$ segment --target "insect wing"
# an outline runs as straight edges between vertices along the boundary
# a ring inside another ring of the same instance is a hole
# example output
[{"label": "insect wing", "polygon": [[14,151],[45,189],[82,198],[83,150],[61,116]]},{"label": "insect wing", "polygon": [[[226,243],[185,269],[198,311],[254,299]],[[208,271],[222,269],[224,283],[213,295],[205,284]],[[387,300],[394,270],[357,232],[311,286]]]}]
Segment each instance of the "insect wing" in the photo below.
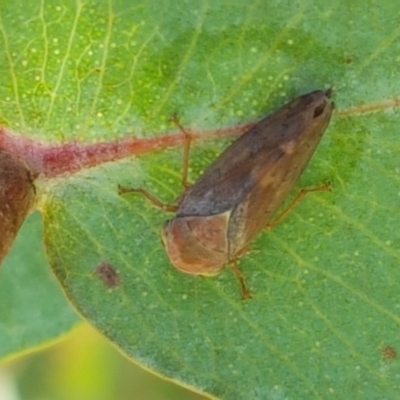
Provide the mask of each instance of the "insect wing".
[{"label": "insect wing", "polygon": [[[323,91],[315,91],[295,99],[262,120],[240,137],[219,156],[206,170],[184,196],[180,204],[177,214],[179,216],[191,215],[206,216],[219,214],[236,207],[252,192],[262,176],[272,176],[274,171],[280,168],[277,163],[282,156],[288,151],[290,146],[295,146],[297,138],[313,123],[316,110],[321,113],[322,117],[317,116],[315,122],[326,118],[326,114],[330,114],[331,109],[329,100]],[[286,142],[288,148],[284,149]],[[317,146],[318,140],[313,147]]]},{"label": "insect wing", "polygon": [[310,94],[312,101],[306,96],[304,107],[299,103],[296,112],[290,113],[286,124],[282,124],[275,132],[270,132],[269,136],[273,136],[275,142],[270,146],[265,146],[252,157],[253,168],[250,173],[251,188],[244,195],[232,211],[228,231],[228,235],[230,248],[228,252],[232,255],[241,252],[259,231],[263,229],[274,213],[288,195],[308,163],[329,123],[333,109],[333,105],[323,92],[315,92]]}]

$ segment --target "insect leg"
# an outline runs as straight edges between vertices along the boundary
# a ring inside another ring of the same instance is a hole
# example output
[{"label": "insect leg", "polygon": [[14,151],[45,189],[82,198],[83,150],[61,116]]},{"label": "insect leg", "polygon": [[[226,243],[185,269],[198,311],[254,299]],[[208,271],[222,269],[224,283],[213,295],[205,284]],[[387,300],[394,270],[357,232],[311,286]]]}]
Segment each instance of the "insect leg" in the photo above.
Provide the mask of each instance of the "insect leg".
[{"label": "insect leg", "polygon": [[238,280],[241,288],[241,299],[243,300],[247,299],[252,298],[251,292],[250,291],[246,285],[245,282],[244,276],[240,270],[237,265],[236,259],[229,261],[229,265],[232,271]]},{"label": "insect leg", "polygon": [[265,225],[265,229],[271,229],[275,226],[279,224],[292,210],[304,197],[307,194],[311,192],[322,191],[331,191],[332,187],[330,182],[326,182],[325,184],[318,186],[313,186],[304,188],[300,190],[300,191],[292,201],[274,220],[269,222]]},{"label": "insect leg", "polygon": [[132,188],[124,187],[120,185],[118,185],[118,191],[119,195],[123,195],[129,193],[139,193],[145,197],[148,200],[155,206],[162,209],[162,210],[170,212],[176,212],[178,208],[178,205],[168,204],[164,203],[157,198],[149,192],[144,189],[138,188]]},{"label": "insect leg", "polygon": [[180,122],[178,117],[176,113],[171,117],[171,121],[176,124],[179,129],[181,130],[184,135],[184,147],[183,158],[182,173],[182,177],[181,182],[183,187],[187,190],[190,185],[187,181],[189,165],[189,160],[191,141],[192,139],[190,134],[185,129]]}]

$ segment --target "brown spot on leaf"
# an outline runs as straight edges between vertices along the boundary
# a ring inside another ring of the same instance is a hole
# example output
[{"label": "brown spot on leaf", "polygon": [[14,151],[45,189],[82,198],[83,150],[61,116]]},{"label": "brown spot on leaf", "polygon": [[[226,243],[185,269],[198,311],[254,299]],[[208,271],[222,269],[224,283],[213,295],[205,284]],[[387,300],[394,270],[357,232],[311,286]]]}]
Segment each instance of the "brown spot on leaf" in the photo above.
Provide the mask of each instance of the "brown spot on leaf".
[{"label": "brown spot on leaf", "polygon": [[119,275],[112,265],[107,262],[103,262],[96,268],[95,272],[96,274],[108,288],[114,288],[120,285],[120,279]]},{"label": "brown spot on leaf", "polygon": [[393,359],[397,357],[397,352],[395,348],[391,346],[385,346],[382,350],[382,354],[383,358],[388,360]]}]

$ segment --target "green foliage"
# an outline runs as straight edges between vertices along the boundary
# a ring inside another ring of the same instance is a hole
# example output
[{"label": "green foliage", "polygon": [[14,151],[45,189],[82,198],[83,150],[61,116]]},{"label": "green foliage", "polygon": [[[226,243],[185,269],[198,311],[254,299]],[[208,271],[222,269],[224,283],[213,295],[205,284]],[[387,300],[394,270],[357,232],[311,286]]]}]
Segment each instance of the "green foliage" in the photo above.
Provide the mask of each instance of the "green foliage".
[{"label": "green foliage", "polygon": [[[392,398],[399,393],[398,360],[385,359],[381,350],[387,346],[400,349],[398,308],[400,243],[399,216],[399,113],[393,108],[398,91],[400,49],[397,2],[389,1],[367,7],[363,1],[310,2],[203,2],[111,1],[59,5],[55,2],[3,2],[0,8],[0,95],[0,121],[11,128],[40,140],[109,140],[128,135],[154,136],[172,128],[167,119],[177,111],[183,124],[201,130],[247,122],[263,116],[292,97],[314,89],[335,86],[336,115],[298,187],[332,181],[333,193],[311,193],[274,231],[262,233],[239,264],[255,296],[251,301],[241,302],[237,282],[228,270],[218,277],[206,279],[183,275],[170,266],[159,237],[160,225],[169,217],[135,194],[119,198],[117,184],[145,187],[168,202],[179,194],[180,148],[94,168],[75,175],[40,184],[46,251],[51,266],[73,306],[130,357],[164,375],[220,398]],[[49,324],[49,337],[59,335],[59,319],[65,313],[65,331],[76,321],[62,302],[55,307],[51,281],[23,279],[17,284],[27,292],[37,292],[38,310],[51,303],[53,310],[36,318],[37,325]],[[199,143],[193,147],[191,179],[195,180],[223,143]],[[15,286],[6,284],[19,266],[4,264],[0,277],[2,299],[16,296]],[[110,289],[95,270],[106,262],[118,273],[119,285]],[[44,339],[27,319],[34,344]],[[27,270],[32,252],[23,253]],[[25,348],[8,344],[8,352]],[[364,104],[376,111],[365,114]]]},{"label": "green foliage", "polygon": [[79,319],[66,301],[52,273],[47,264],[44,254],[42,240],[43,233],[39,213],[34,213],[26,221],[11,251],[1,266],[0,275],[0,291],[1,295],[0,308],[0,359],[9,358],[18,354],[31,351],[60,338],[74,326],[79,323]]}]

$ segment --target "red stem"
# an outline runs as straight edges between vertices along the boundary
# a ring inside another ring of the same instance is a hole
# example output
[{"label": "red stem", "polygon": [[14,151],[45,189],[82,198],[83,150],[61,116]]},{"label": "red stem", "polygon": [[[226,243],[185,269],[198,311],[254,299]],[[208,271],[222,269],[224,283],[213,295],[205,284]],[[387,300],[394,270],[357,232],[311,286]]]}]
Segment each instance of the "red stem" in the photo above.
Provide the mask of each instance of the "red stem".
[{"label": "red stem", "polygon": [[[74,173],[80,170],[96,166],[106,162],[119,160],[128,157],[179,145],[183,143],[184,139],[183,133],[165,134],[155,137],[139,139],[133,136],[108,142],[88,143],[71,142],[62,144],[55,144],[35,141],[14,133],[0,126],[0,147],[24,162],[34,175],[39,175],[46,178],[53,178],[61,175]],[[214,138],[239,135],[254,124],[250,123],[222,129],[197,132],[188,130],[193,140]]]}]

